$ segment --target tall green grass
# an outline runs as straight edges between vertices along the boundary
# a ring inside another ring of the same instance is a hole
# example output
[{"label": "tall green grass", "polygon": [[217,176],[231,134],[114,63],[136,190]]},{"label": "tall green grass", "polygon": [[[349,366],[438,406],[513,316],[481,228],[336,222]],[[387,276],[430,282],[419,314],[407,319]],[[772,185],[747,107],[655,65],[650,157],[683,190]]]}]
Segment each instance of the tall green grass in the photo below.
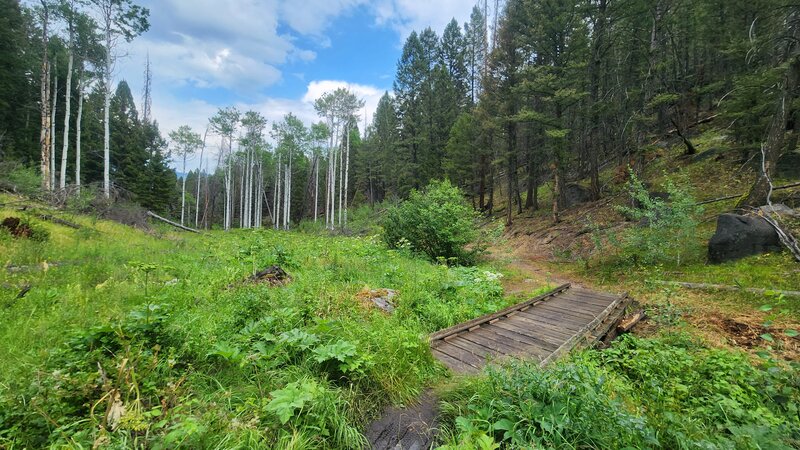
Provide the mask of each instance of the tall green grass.
[{"label": "tall green grass", "polygon": [[[110,447],[195,448],[361,448],[363,426],[389,402],[406,403],[445,373],[428,352],[426,334],[506,305],[498,279],[481,268],[450,268],[425,261],[403,251],[388,250],[377,238],[332,237],[267,230],[189,235],[158,229],[148,233],[112,223],[79,216],[68,217],[84,227],[77,230],[38,220],[32,214],[0,208],[0,216],[23,215],[51,233],[48,242],[34,242],[0,235],[0,252],[3,268],[0,278],[0,447],[33,448],[53,446],[90,447],[103,444]],[[356,295],[364,289],[389,288],[398,291],[395,314],[387,315]],[[245,282],[250,273],[279,263],[293,279],[283,287]],[[28,283],[32,289],[20,300],[16,295]]]},{"label": "tall green grass", "polygon": [[609,351],[585,351],[544,370],[535,365],[519,363],[489,371],[488,375],[457,387],[445,395],[445,448],[491,448],[624,449],[643,448],[684,449],[696,448],[733,449],[796,448],[800,441],[800,421],[798,417],[799,385],[796,368],[769,360],[754,365],[745,354],[709,348],[684,335],[667,335],[656,340],[624,336]]}]

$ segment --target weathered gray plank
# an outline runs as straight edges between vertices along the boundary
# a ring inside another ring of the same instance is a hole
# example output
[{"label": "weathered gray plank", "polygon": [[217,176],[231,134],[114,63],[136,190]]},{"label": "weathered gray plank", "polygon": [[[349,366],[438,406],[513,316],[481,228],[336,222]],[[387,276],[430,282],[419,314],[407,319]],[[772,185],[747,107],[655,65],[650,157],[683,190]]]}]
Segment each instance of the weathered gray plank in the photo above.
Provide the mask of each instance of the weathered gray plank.
[{"label": "weathered gray plank", "polygon": [[471,351],[466,350],[449,342],[438,347],[434,350],[443,353],[456,360],[462,363],[473,367],[479,370],[481,368],[485,365],[486,360],[482,356],[476,355]]},{"label": "weathered gray plank", "polygon": [[520,316],[516,316],[504,322],[504,325],[512,326],[521,329],[530,330],[535,332],[538,338],[558,347],[567,339],[571,336],[571,333],[567,333],[549,328],[542,324],[530,319],[524,318]]},{"label": "weathered gray plank", "polygon": [[541,336],[537,335],[536,331],[529,328],[521,328],[508,321],[502,321],[492,325],[495,329],[500,329],[526,337],[531,346],[537,346],[549,354],[549,352],[553,351],[557,348],[559,344],[555,344],[541,338]]},{"label": "weathered gray plank", "polygon": [[527,355],[536,356],[542,358],[547,356],[552,350],[544,349],[537,341],[530,338],[528,336],[493,325],[482,327],[482,331],[501,336],[503,338],[507,339],[506,343],[518,349],[518,353]]},{"label": "weathered gray plank", "polygon": [[509,342],[507,342],[508,338],[505,338],[499,335],[494,335],[491,333],[481,329],[477,329],[463,335],[458,338],[472,342],[485,347],[489,349],[498,356],[507,355],[511,355],[519,353],[521,349],[514,346]]},{"label": "weathered gray plank", "polygon": [[611,303],[604,300],[599,302],[595,301],[590,301],[586,299],[578,297],[571,296],[569,297],[559,298],[559,304],[564,305],[568,305],[574,307],[580,308],[583,310],[590,311],[594,313],[598,313],[600,312]]},{"label": "weathered gray plank", "polygon": [[536,310],[531,310],[519,313],[524,317],[545,318],[557,321],[557,323],[567,329],[571,330],[575,329],[576,330],[590,321],[590,319],[585,319],[573,317],[572,315],[565,312],[560,312],[536,308]]},{"label": "weathered gray plank", "polygon": [[541,316],[528,315],[521,312],[505,322],[513,324],[521,328],[526,328],[536,332],[537,336],[541,336],[544,338],[551,338],[550,341],[554,339],[558,341],[557,346],[570,337],[573,333],[579,329],[577,326],[567,329],[563,325],[553,325],[542,320]]},{"label": "weathered gray plank", "polygon": [[570,307],[570,304],[552,302],[551,304],[544,304],[538,305],[536,311],[547,311],[565,314],[572,317],[577,321],[591,321],[596,315],[596,313],[592,313],[588,311],[583,307],[579,306]]},{"label": "weathered gray plank", "polygon": [[568,334],[577,330],[590,321],[590,320],[577,319],[569,315],[563,313],[548,311],[542,309],[538,309],[534,311],[520,312],[518,315],[526,319],[531,319],[547,325],[551,329],[565,332]]},{"label": "weathered gray plank", "polygon": [[431,341],[444,338],[446,337],[468,329],[480,324],[489,322],[497,318],[502,317],[511,312],[515,311],[542,300],[551,297],[569,289],[570,284],[565,284],[553,290],[541,295],[512,306],[506,308],[495,313],[485,315],[475,319],[438,331],[430,336]]},{"label": "weathered gray plank", "polygon": [[487,360],[498,356],[495,352],[490,349],[467,340],[460,339],[460,336],[448,340],[448,344],[461,349],[468,355],[472,355],[472,357],[476,358],[479,364],[485,364]]},{"label": "weathered gray plank", "polygon": [[457,372],[468,373],[474,373],[479,371],[480,369],[453,357],[448,354],[443,352],[436,348],[431,350],[435,358],[444,364],[452,370]]}]

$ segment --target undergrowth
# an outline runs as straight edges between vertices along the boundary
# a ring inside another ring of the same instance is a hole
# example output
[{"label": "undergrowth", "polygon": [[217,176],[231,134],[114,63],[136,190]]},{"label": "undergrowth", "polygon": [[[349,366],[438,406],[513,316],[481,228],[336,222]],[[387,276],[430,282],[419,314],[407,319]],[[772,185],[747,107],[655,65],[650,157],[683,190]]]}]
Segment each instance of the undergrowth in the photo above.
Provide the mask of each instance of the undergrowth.
[{"label": "undergrowth", "polygon": [[[428,333],[507,305],[497,275],[482,268],[449,267],[420,259],[402,250],[390,250],[377,238],[330,237],[263,230],[195,235],[168,233],[152,236],[122,225],[80,216],[69,217],[83,227],[77,230],[46,222],[40,224],[52,234],[48,242],[0,238],[3,270],[0,274],[0,414],[0,448],[84,447],[143,448],[362,448],[364,425],[388,403],[406,403],[445,373],[434,361],[425,340]],[[388,315],[357,296],[364,288],[397,290],[395,314]],[[256,269],[279,263],[293,279],[283,287],[245,280]],[[18,297],[26,285],[31,289]]]},{"label": "undergrowth", "polygon": [[799,384],[796,368],[767,359],[754,366],[746,354],[710,348],[685,335],[666,335],[654,340],[625,336],[606,351],[584,351],[543,370],[532,364],[517,363],[489,371],[486,377],[478,378],[447,393],[444,406],[447,442],[444,448],[597,448],[731,449],[795,448],[800,442],[800,422],[798,418]]}]

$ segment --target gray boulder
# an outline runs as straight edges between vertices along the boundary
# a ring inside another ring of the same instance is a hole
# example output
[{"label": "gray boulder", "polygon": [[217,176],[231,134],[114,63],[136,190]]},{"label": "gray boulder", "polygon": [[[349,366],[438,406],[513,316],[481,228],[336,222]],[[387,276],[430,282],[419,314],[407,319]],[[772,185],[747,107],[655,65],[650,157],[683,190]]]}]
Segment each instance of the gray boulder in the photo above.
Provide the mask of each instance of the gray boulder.
[{"label": "gray boulder", "polygon": [[580,185],[576,183],[570,183],[565,186],[564,194],[567,206],[568,207],[576,206],[576,205],[588,202],[591,198],[591,194],[589,189]]},{"label": "gray boulder", "polygon": [[716,231],[708,244],[708,258],[711,263],[719,263],[736,260],[747,256],[780,251],[782,250],[782,245],[776,232],[768,222],[762,218],[757,216],[730,214],[721,214],[718,219]]}]

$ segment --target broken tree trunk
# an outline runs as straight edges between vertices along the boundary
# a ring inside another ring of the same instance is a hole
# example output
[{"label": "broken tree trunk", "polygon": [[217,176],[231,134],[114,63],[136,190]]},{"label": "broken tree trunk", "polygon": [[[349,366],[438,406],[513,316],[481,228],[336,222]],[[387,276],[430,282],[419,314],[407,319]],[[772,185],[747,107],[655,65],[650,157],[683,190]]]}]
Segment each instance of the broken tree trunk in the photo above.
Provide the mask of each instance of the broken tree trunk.
[{"label": "broken tree trunk", "polygon": [[147,215],[153,218],[168,224],[174,227],[190,232],[199,233],[199,231],[195,229],[181,225],[181,224],[174,222],[168,219],[162,217],[156,214],[151,211],[147,211]]}]

